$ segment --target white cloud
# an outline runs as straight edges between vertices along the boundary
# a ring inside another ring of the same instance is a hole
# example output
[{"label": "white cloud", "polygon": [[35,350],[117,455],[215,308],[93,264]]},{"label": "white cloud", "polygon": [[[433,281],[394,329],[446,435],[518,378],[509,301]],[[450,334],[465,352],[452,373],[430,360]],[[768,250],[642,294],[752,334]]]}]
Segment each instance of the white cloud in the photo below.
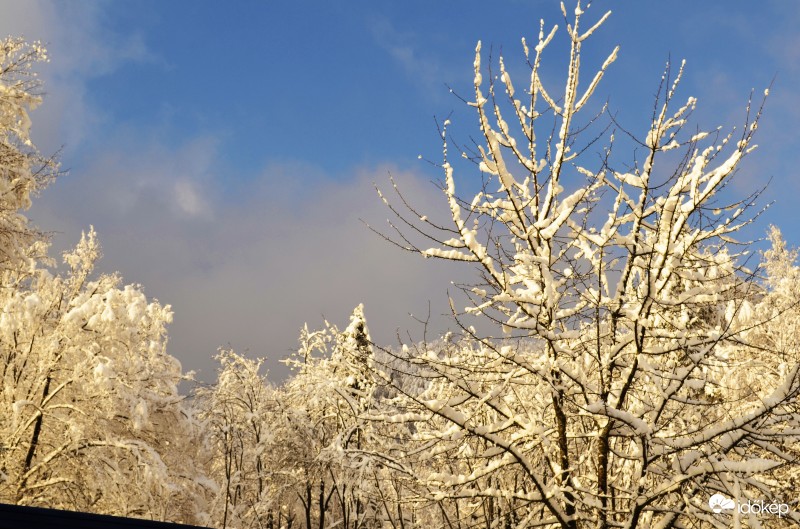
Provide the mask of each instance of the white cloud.
[{"label": "white cloud", "polygon": [[134,32],[122,36],[108,29],[105,19],[107,1],[87,2],[68,0],[57,2],[42,0],[6,0],[0,3],[0,35],[22,36],[29,40],[41,40],[47,47],[51,61],[37,69],[43,81],[47,95],[47,103],[34,112],[32,135],[40,149],[46,153],[56,152],[63,144],[75,149],[103,119],[103,112],[91,106],[87,100],[86,83],[91,79],[113,71],[126,62],[156,60],[145,45],[141,35]]},{"label": "white cloud", "polygon": [[185,179],[181,179],[175,183],[174,188],[175,196],[177,204],[181,211],[191,216],[196,216],[209,211],[209,208],[205,201],[200,195],[193,182]]},{"label": "white cloud", "polygon": [[[271,164],[253,180],[232,186],[216,163],[207,139],[198,139],[172,151],[153,146],[144,147],[125,140],[55,185],[36,204],[32,213],[39,226],[61,226],[64,232],[56,241],[61,249],[76,241],[82,228],[95,224],[106,256],[98,268],[105,271],[120,271],[126,281],[144,284],[147,294],[173,306],[176,318],[170,330],[170,350],[190,369],[199,369],[204,380],[214,379],[212,357],[217,347],[229,345],[269,359],[270,370],[283,377],[286,368],[277,362],[295,348],[298,333],[304,322],[318,328],[325,319],[344,325],[354,306],[364,301],[373,337],[384,343],[394,343],[396,332],[410,329],[418,339],[422,330],[408,315],[424,316],[431,300],[435,330],[448,325],[438,314],[448,312],[446,293],[452,274],[462,275],[469,269],[451,270],[440,263],[402,252],[368,230],[361,219],[382,227],[389,212],[374,193],[373,180],[387,184],[390,167],[364,167],[346,180],[336,180],[318,168],[302,163]],[[425,212],[444,210],[437,190],[419,175],[406,171],[391,170],[405,191]]]}]

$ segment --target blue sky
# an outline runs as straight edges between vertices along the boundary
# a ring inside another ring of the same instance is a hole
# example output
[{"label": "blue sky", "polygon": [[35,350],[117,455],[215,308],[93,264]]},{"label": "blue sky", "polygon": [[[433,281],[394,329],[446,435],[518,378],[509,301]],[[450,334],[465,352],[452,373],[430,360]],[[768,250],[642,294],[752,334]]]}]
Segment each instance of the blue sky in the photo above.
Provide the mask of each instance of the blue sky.
[{"label": "blue sky", "polygon": [[[42,229],[55,231],[54,251],[74,245],[82,229],[94,224],[105,249],[101,271],[119,270],[128,282],[143,283],[146,293],[175,308],[169,350],[206,380],[213,378],[212,354],[221,345],[267,357],[277,378],[284,372],[276,360],[289,353],[304,322],[319,327],[323,317],[344,326],[353,307],[362,301],[375,339],[389,342],[397,329],[420,333],[407,313],[445,312],[448,280],[470,275],[399,253],[365,230],[359,218],[379,224],[387,216],[371,187],[393,174],[425,210],[442,210],[440,198],[429,182],[440,174],[417,155],[437,162],[441,151],[434,119],[452,116],[454,134],[475,135],[475,119],[444,85],[469,95],[475,42],[482,39],[485,53],[503,54],[513,73],[525,74],[519,37],[536,38],[539,19],[562,26],[544,70],[549,82],[559,83],[565,66],[563,21],[556,1],[331,2],[191,1],[92,2],[0,0],[0,32],[49,42],[51,62],[41,68],[47,94],[44,105],[34,113],[34,137],[45,153],[63,147],[62,160],[69,173],[43,194],[29,214]],[[772,181],[761,203],[776,201],[749,234],[759,238],[770,223],[780,226],[791,245],[800,245],[798,214],[800,143],[800,4],[778,1],[679,1],[665,2],[594,1],[587,17],[593,21],[609,8],[614,14],[584,49],[587,68],[598,65],[617,43],[621,53],[597,93],[633,132],[645,131],[660,76],[667,58],[688,60],[681,96],[699,98],[695,119],[702,128],[740,125],[750,88],[759,93],[776,78],[757,142],[762,146],[746,160],[732,193],[745,193]]]}]

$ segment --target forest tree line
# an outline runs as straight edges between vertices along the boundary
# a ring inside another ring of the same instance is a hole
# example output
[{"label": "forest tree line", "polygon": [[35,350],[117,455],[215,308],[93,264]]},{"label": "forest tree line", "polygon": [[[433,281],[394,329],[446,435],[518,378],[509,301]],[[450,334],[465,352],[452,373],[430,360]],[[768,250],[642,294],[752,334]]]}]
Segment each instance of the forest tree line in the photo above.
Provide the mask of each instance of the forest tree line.
[{"label": "forest tree line", "polygon": [[[542,26],[535,44],[522,47],[530,74],[519,89],[500,58],[498,75],[487,75],[479,43],[475,53],[473,94],[466,101],[478,118],[480,137],[472,148],[454,143],[444,122],[441,191],[447,222],[434,221],[393,183],[394,194],[378,193],[394,216],[383,237],[403,250],[477,269],[475,279],[452,304],[457,333],[386,347],[371,341],[363,305],[356,307],[344,329],[326,322],[320,329],[302,328],[289,379],[279,387],[268,382],[263,361],[220,349],[218,380],[184,396],[178,387],[187,377],[166,347],[172,308],[145,297],[139,285],[126,285],[118,275],[93,272],[101,253],[97,235],[91,227],[58,264],[49,254],[48,239],[23,216],[34,196],[59,175],[58,161],[41,155],[31,141],[29,111],[42,101],[34,65],[47,57],[42,45],[8,37],[0,43],[0,363],[3,379],[0,419],[0,501],[228,528],[557,528],[566,529],[730,527],[735,518],[745,526],[780,527],[799,521],[800,455],[800,268],[777,228],[768,229],[769,249],[760,253],[738,240],[743,228],[754,222],[759,191],[740,199],[727,189],[743,159],[751,153],[763,102],[747,101],[743,127],[727,132],[689,130],[695,98],[677,99],[683,67],[666,70],[644,133],[626,132],[592,97],[617,49],[580,85],[581,47],[609,14],[584,27],[586,16],[579,3],[565,31],[571,52],[563,87],[545,87],[539,65],[557,32]],[[766,500],[789,506],[779,517],[714,507],[708,500],[716,494],[741,502]],[[455,175],[479,173],[483,179],[474,194]],[[633,144],[635,159],[621,155]]]}]

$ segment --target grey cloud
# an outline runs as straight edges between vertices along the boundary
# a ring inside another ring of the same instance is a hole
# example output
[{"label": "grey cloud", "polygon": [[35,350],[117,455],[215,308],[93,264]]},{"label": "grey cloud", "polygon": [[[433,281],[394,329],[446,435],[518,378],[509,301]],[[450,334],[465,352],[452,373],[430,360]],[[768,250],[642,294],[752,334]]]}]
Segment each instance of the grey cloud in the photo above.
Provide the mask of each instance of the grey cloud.
[{"label": "grey cloud", "polygon": [[[142,283],[147,294],[173,306],[176,317],[170,329],[170,351],[183,362],[184,368],[200,370],[199,379],[212,380],[214,376],[212,357],[217,347],[231,346],[252,355],[269,357],[269,367],[277,380],[287,374],[279,360],[296,348],[298,332],[306,321],[313,328],[322,326],[324,318],[344,326],[352,309],[363,301],[374,340],[386,344],[395,343],[398,330],[421,338],[421,329],[407,314],[424,317],[431,301],[434,331],[447,327],[450,321],[437,315],[447,312],[448,281],[471,274],[467,268],[454,269],[401,251],[368,230],[360,219],[382,226],[389,212],[375,194],[372,181],[387,183],[390,170],[422,211],[435,213],[447,208],[435,188],[415,173],[383,167],[362,168],[345,180],[334,179],[317,168],[302,164],[273,164],[248,183],[226,190],[224,174],[210,175],[213,159],[196,160],[208,140],[196,140],[171,153],[157,148],[107,152],[80,173],[67,176],[39,200],[32,213],[40,225],[61,226],[64,233],[55,239],[60,248],[77,241],[80,230],[95,224],[106,256],[98,267],[103,271],[120,271],[126,282]],[[180,207],[182,198],[173,191],[182,184],[192,188],[203,211],[190,215]]]}]

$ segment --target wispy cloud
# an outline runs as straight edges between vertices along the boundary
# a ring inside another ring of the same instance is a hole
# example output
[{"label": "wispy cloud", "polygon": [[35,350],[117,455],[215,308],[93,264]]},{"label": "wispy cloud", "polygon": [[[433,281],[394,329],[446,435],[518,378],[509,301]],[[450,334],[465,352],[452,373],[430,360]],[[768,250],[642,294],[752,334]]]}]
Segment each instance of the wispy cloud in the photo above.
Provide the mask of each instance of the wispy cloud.
[{"label": "wispy cloud", "polygon": [[380,48],[386,51],[389,56],[420,89],[432,95],[438,92],[444,93],[443,84],[447,79],[446,70],[438,59],[420,46],[419,38],[412,32],[399,30],[388,18],[380,16],[373,16],[368,20],[369,27],[375,42]]}]

